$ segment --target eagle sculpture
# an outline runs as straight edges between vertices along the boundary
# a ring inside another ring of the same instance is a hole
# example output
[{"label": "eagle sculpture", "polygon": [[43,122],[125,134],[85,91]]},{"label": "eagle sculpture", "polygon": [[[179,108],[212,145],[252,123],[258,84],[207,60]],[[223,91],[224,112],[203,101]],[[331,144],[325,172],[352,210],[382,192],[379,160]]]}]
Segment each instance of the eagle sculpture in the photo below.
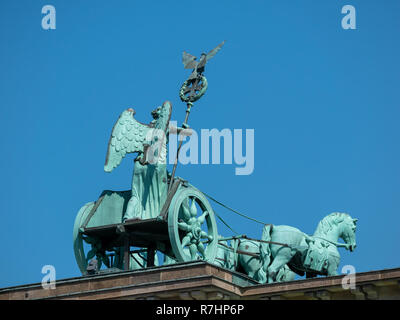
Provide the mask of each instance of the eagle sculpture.
[{"label": "eagle sculpture", "polygon": [[207,53],[202,53],[198,62],[196,57],[184,51],[183,53],[182,60],[185,69],[193,69],[193,73],[189,76],[188,80],[191,80],[197,78],[197,76],[202,74],[204,72],[206,63],[221,49],[225,42],[224,40],[223,42],[206,54]]}]

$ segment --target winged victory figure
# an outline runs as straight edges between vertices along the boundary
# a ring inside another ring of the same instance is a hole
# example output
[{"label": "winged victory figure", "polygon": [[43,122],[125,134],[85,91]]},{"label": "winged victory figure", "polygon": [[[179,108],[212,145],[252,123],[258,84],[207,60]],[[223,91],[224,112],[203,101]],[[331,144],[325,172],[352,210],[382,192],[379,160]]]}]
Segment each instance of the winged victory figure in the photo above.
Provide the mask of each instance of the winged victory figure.
[{"label": "winged victory figure", "polygon": [[166,160],[169,125],[172,109],[171,103],[167,101],[163,105],[152,111],[153,120],[148,125],[138,122],[134,117],[135,111],[131,108],[124,111],[114,125],[109,141],[104,170],[110,172],[119,165],[124,157],[129,153],[139,153],[135,160],[132,182],[132,195],[128,203],[127,207],[123,220],[135,218],[142,219],[152,218],[158,215],[162,205],[165,201],[168,187],[167,182]]}]

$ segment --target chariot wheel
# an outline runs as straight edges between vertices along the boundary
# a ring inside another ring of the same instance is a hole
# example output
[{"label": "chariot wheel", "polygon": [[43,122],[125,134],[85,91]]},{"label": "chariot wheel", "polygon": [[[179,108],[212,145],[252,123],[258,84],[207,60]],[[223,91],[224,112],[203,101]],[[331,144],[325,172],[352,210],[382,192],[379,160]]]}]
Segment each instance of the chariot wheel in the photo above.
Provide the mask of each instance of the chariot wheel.
[{"label": "chariot wheel", "polygon": [[96,202],[90,202],[83,206],[78,213],[75,220],[73,232],[73,243],[75,258],[79,268],[82,274],[86,274],[87,264],[86,255],[83,244],[84,240],[81,229],[85,222],[95,203]]},{"label": "chariot wheel", "polygon": [[186,187],[181,186],[173,198],[170,205],[168,213],[168,230],[171,246],[177,262],[183,262],[197,260],[203,260],[212,263],[215,259],[217,251],[218,237],[216,221],[213,210],[205,196],[197,189],[191,186]]}]

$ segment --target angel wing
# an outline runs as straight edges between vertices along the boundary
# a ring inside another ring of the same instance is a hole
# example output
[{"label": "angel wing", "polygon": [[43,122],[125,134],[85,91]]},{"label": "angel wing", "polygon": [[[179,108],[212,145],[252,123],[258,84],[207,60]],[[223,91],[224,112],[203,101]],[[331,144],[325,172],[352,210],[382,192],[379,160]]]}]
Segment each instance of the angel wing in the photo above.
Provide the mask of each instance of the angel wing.
[{"label": "angel wing", "polygon": [[213,57],[214,57],[217,52],[221,49],[225,42],[224,40],[222,43],[221,43],[207,54],[207,61],[211,59]]},{"label": "angel wing", "polygon": [[198,59],[194,56],[184,51],[182,56],[182,60],[185,69],[195,69],[197,65],[198,62],[195,60]]},{"label": "angel wing", "polygon": [[126,109],[120,116],[113,128],[109,141],[104,170],[107,172],[111,172],[114,168],[118,166],[127,153],[134,153],[136,152],[143,153],[145,145],[145,140],[148,130],[150,130],[150,126],[141,123],[134,119],[135,110],[131,109]]}]

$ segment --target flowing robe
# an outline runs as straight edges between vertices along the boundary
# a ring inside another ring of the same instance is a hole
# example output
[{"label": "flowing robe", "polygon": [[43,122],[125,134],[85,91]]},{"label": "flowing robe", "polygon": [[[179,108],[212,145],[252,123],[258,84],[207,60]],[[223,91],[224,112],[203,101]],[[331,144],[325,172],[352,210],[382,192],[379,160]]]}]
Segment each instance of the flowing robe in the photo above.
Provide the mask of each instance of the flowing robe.
[{"label": "flowing robe", "polygon": [[160,147],[160,156],[158,156],[155,164],[149,164],[142,165],[139,160],[140,156],[135,160],[134,171],[132,181],[132,196],[128,204],[123,220],[132,219],[147,219],[154,218],[158,216],[166,200],[168,188],[167,180],[166,157],[166,147],[167,141],[163,141]]}]

